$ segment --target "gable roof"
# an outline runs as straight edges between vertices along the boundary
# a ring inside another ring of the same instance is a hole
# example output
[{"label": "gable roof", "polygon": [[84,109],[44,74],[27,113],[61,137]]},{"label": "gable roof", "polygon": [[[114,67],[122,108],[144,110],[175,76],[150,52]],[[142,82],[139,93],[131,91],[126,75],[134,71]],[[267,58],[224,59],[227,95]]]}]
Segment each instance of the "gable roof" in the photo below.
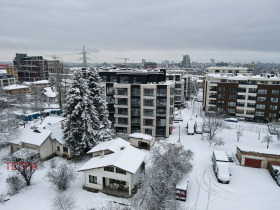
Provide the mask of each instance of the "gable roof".
[{"label": "gable roof", "polygon": [[34,132],[33,129],[29,128],[21,128],[19,131],[18,137],[11,142],[12,143],[19,144],[23,142],[24,143],[32,144],[37,146],[41,146],[42,143],[50,136],[51,132],[51,131],[43,129],[36,129],[40,132]]},{"label": "gable roof", "polygon": [[[102,158],[101,156],[93,157],[80,168],[79,171],[92,170],[90,169],[100,168],[108,166],[114,166],[124,170],[133,174],[136,172],[144,160],[147,153],[143,151],[135,148],[131,146],[128,142],[120,138],[101,143],[92,149],[89,153],[105,150],[109,150],[114,152],[113,153],[105,155]],[[121,147],[125,147],[122,150]]]}]

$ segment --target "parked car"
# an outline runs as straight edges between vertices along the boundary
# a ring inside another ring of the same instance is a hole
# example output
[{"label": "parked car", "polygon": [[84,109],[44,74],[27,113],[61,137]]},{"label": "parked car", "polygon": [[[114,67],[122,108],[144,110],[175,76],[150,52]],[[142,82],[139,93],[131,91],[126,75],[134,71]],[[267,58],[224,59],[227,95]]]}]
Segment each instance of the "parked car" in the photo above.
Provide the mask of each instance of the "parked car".
[{"label": "parked car", "polygon": [[222,183],[227,184],[230,182],[229,161],[225,151],[221,151],[215,150],[213,152],[212,160],[213,164],[213,168],[218,181],[218,182]]},{"label": "parked car", "polygon": [[226,118],[225,121],[230,122],[238,122],[238,119],[234,118]]},{"label": "parked car", "polygon": [[190,123],[188,123],[187,128],[187,134],[190,135],[194,135],[194,124]]},{"label": "parked car", "polygon": [[198,134],[202,134],[203,128],[203,127],[202,123],[197,123],[196,121],[195,126],[195,133]]},{"label": "parked car", "polygon": [[228,159],[230,162],[234,162],[234,156],[232,152],[228,151],[226,151],[226,156],[227,154]]},{"label": "parked car", "polygon": [[273,163],[269,162],[269,167],[270,173],[273,178],[280,187],[280,164],[278,163]]}]

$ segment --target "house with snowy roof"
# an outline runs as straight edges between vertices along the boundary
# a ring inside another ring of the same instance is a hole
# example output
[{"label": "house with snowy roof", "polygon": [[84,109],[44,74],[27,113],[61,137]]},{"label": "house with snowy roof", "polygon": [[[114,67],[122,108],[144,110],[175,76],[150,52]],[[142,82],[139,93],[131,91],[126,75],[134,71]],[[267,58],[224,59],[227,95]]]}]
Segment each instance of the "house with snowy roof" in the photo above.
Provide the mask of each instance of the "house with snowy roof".
[{"label": "house with snowy roof", "polygon": [[17,137],[12,141],[10,145],[11,153],[14,153],[22,149],[28,149],[32,150],[38,154],[41,160],[45,160],[51,157],[56,155],[63,156],[70,158],[73,156],[73,152],[67,147],[65,147],[65,143],[63,139],[63,134],[62,130],[61,123],[64,119],[61,117],[47,117],[40,125],[29,128],[31,127],[20,128]]},{"label": "house with snowy roof", "polygon": [[109,141],[100,143],[89,151],[88,154],[92,154],[94,156],[80,168],[78,172],[84,172],[85,180],[84,189],[91,191],[98,191],[115,196],[122,197],[131,197],[135,191],[140,180],[140,174],[144,172],[145,166],[144,160],[146,155],[146,152],[138,149],[130,145],[130,143],[120,138]]},{"label": "house with snowy roof", "polygon": [[155,142],[155,138],[150,135],[146,134],[138,133],[134,133],[129,135],[130,139],[130,144],[135,147],[142,149],[149,149],[153,146]]}]

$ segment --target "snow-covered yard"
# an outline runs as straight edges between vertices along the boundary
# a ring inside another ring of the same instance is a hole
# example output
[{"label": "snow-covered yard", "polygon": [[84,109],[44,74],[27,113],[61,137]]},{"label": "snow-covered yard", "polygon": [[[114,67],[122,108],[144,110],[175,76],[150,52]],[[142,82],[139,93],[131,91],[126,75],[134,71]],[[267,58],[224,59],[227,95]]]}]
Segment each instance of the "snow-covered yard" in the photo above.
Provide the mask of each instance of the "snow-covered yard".
[{"label": "snow-covered yard", "polygon": [[[210,146],[208,141],[201,139],[201,134],[187,135],[187,131],[186,126],[189,121],[203,121],[200,117],[201,107],[201,103],[195,102],[196,107],[193,112],[191,103],[187,108],[181,110],[181,117],[185,121],[174,123],[173,133],[168,140],[171,142],[177,142],[179,138],[179,124],[181,132],[180,138],[182,144],[186,149],[190,148],[194,153],[194,168],[189,177],[188,195],[186,203],[178,201],[183,204],[184,209],[207,209],[207,208],[216,210],[223,209],[234,210],[232,209],[245,210],[252,209],[256,210],[261,209],[280,209],[280,189],[270,175],[268,169],[259,169],[240,166],[235,162],[230,163],[230,170],[232,175],[230,178],[230,184],[222,184],[218,183],[213,171],[211,156],[214,149],[230,151],[236,154],[236,143],[266,149],[266,144],[260,142],[268,132],[266,124],[258,124],[242,122],[234,123],[235,128],[222,130],[217,136],[222,137],[225,142],[225,146]],[[51,201],[56,194],[54,189],[50,188],[50,183],[46,181],[45,175],[50,168],[50,161],[46,161],[40,165],[32,178],[30,187],[26,187],[17,194],[10,197],[10,200],[0,205],[0,209],[51,209]],[[102,193],[96,193],[88,192],[82,189],[84,182],[83,173],[78,173],[78,177],[76,181],[70,185],[68,192],[72,194],[76,201],[77,209],[89,209],[93,208],[100,209],[107,206],[107,202],[114,201],[122,203],[126,203],[126,199],[121,199],[109,196]],[[7,170],[6,164],[0,164],[0,194],[6,191],[6,185],[5,181],[9,173],[14,173]],[[244,125],[243,135],[240,139],[237,143],[236,128],[240,128]],[[274,149],[280,149],[280,142],[275,141],[270,147]],[[76,163],[77,170],[84,164],[86,160]],[[262,131],[259,141],[258,138],[259,134],[253,128],[258,127]],[[6,150],[0,151],[0,158],[5,154]],[[63,159],[57,158],[58,161],[64,161]]]}]

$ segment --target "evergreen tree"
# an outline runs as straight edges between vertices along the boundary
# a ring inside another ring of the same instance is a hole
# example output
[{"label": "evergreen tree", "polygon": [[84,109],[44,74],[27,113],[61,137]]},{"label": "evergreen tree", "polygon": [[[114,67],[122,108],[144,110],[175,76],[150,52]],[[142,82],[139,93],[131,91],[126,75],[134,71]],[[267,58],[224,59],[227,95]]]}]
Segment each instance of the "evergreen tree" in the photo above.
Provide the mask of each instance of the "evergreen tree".
[{"label": "evergreen tree", "polygon": [[88,79],[88,85],[91,97],[93,101],[93,105],[95,106],[100,125],[100,128],[97,134],[97,138],[98,137],[100,141],[105,141],[111,139],[112,134],[110,129],[111,123],[108,119],[109,115],[109,112],[108,112],[106,99],[104,87],[101,83],[101,79],[96,69],[92,68],[91,68],[89,72],[87,73]]},{"label": "evergreen tree", "polygon": [[97,112],[90,94],[87,81],[84,77],[83,71],[77,70],[74,75],[73,82],[67,94],[66,101],[64,108],[64,115],[66,119],[65,123],[64,134],[64,138],[66,142],[66,146],[70,147],[75,153],[75,155],[80,155],[86,150],[98,144],[99,140],[97,136],[100,126]]}]

